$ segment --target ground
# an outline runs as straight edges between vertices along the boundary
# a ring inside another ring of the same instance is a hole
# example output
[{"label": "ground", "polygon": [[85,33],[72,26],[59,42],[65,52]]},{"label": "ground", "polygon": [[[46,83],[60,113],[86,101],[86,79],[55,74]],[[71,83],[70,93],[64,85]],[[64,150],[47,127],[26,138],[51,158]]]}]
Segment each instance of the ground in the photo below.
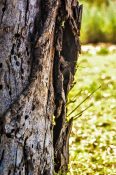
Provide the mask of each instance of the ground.
[{"label": "ground", "polygon": [[93,105],[83,113],[84,114],[74,121],[73,126],[72,133],[70,139],[70,158],[69,171],[68,175],[112,175],[116,175],[116,52],[113,50],[111,53],[106,47],[100,47],[100,49],[93,50],[91,49],[85,53],[80,56],[77,66],[77,71],[75,77],[75,83],[76,83],[74,87],[69,94],[69,101],[75,101],[67,105],[68,113],[69,113],[85,99],[86,97],[100,86],[102,87],[96,91],[93,95],[80,105],[80,107],[71,114],[70,117],[75,115],[86,108],[88,105]]}]

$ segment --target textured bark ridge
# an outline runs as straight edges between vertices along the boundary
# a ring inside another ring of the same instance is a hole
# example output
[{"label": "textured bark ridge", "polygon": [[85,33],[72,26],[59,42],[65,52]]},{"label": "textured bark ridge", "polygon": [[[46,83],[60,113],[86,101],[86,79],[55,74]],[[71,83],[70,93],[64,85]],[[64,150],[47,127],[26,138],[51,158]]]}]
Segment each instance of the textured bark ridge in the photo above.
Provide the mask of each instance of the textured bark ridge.
[{"label": "textured bark ridge", "polygon": [[54,73],[55,105],[55,113],[54,111],[56,126],[55,124],[54,131],[54,140],[53,138],[54,144],[55,169],[57,173],[61,168],[64,171],[66,171],[69,160],[69,138],[72,125],[72,118],[67,124],[66,121],[66,107],[67,95],[70,89],[73,79],[75,71],[75,67],[77,60],[78,54],[80,51],[80,44],[79,39],[81,23],[82,13],[82,4],[80,7],[76,1],[70,1],[66,0],[68,1],[63,1],[62,4],[59,9],[57,18],[56,23],[56,28],[55,43],[56,45],[55,50],[54,69]]},{"label": "textured bark ridge", "polygon": [[[19,0],[1,0],[0,3],[0,175],[52,175],[55,167],[55,171],[57,172],[61,169],[66,171],[68,162],[68,142],[72,124],[72,120],[66,123],[66,109],[65,107],[67,94],[72,83],[78,54],[80,50],[79,37],[81,21],[82,6],[79,6],[76,0]],[[52,120],[54,114],[56,125],[53,125]]]}]

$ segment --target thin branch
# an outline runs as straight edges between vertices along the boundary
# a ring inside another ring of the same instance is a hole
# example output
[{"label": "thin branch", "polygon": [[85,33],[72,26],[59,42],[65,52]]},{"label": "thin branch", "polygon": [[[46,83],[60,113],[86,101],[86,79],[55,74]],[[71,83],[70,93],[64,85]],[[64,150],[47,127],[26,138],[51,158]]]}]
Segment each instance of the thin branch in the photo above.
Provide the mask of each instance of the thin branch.
[{"label": "thin branch", "polygon": [[75,120],[80,117],[81,117],[84,112],[91,107],[93,106],[91,105],[90,105],[83,110],[74,116],[70,118],[74,118],[72,119]]},{"label": "thin branch", "polygon": [[87,68],[79,65],[81,65],[81,64],[81,62],[77,64],[76,68]]},{"label": "thin branch", "polygon": [[77,97],[82,91],[81,89],[73,98],[73,100],[69,101],[66,105],[66,106],[70,104],[71,103],[72,103],[76,101],[75,97]]},{"label": "thin branch", "polygon": [[76,98],[75,100],[71,100],[65,105],[67,106],[72,103],[76,102]]},{"label": "thin branch", "polygon": [[70,91],[72,90],[77,83],[78,82],[74,82],[72,85],[72,88],[71,86]]},{"label": "thin branch", "polygon": [[100,86],[89,95],[77,106],[69,113],[67,117],[68,117],[77,109],[87,100],[99,89],[102,87]]}]

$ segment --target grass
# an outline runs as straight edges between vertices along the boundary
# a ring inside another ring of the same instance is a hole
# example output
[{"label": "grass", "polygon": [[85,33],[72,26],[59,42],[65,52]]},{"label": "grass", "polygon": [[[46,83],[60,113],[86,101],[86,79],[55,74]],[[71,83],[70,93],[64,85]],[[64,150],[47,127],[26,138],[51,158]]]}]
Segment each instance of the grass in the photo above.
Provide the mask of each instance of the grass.
[{"label": "grass", "polygon": [[[87,106],[92,105],[87,111],[85,111],[81,117],[74,121],[73,127],[70,139],[70,158],[69,171],[68,175],[116,175],[116,59],[116,53],[107,54],[103,55],[100,51],[99,54],[93,55],[89,54],[81,55],[78,62],[76,75],[75,76],[75,80],[76,84],[75,85],[69,94],[69,101],[74,101],[74,103],[69,103],[68,107],[68,114],[71,113],[70,117],[72,117],[87,107]],[[96,91],[92,96],[81,105],[80,105],[78,109],[72,113],[70,112],[80,103],[91,93],[100,86],[101,84],[101,88]]]},{"label": "grass", "polygon": [[82,0],[79,1],[82,2],[84,6],[83,17],[81,35],[81,39],[82,43],[92,43],[105,42],[116,43],[116,9],[115,11],[116,4],[116,0],[111,0],[109,1],[109,5],[105,5],[105,3],[101,3],[101,6],[98,6],[94,3],[90,4],[88,1],[86,2]]}]

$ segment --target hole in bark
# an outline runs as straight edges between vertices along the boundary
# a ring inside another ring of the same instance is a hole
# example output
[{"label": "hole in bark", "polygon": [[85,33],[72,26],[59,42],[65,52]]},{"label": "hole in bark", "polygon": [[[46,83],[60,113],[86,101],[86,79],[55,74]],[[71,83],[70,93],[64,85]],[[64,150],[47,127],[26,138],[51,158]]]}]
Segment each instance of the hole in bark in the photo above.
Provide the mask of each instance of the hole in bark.
[{"label": "hole in bark", "polygon": [[16,61],[16,65],[19,66],[20,66],[20,62],[18,61]]},{"label": "hole in bark", "polygon": [[11,173],[11,170],[9,170],[8,173],[8,175],[12,174]]},{"label": "hole in bark", "polygon": [[36,110],[35,109],[35,105],[32,105],[32,111]]},{"label": "hole in bark", "polygon": [[21,76],[22,81],[23,80],[23,76]]},{"label": "hole in bark", "polygon": [[21,44],[20,38],[19,40],[18,38],[17,47],[18,48],[19,48]]},{"label": "hole in bark", "polygon": [[4,6],[2,9],[2,12],[5,12],[6,8]]},{"label": "hole in bark", "polygon": [[8,90],[9,89],[9,85],[7,85]]},{"label": "hole in bark", "polygon": [[11,134],[10,133],[6,133],[6,136],[9,138],[11,138]]},{"label": "hole in bark", "polygon": [[23,74],[24,73],[24,69],[22,67],[21,69],[21,73]]},{"label": "hole in bark", "polygon": [[28,64],[30,64],[30,61],[27,61]]},{"label": "hole in bark", "polygon": [[22,55],[19,53],[16,55],[19,57]]},{"label": "hole in bark", "polygon": [[32,147],[33,149],[33,145],[32,143]]},{"label": "hole in bark", "polygon": [[23,107],[19,107],[19,112],[22,108]]},{"label": "hole in bark", "polygon": [[16,130],[14,129],[12,129],[11,132],[12,133]]},{"label": "hole in bark", "polygon": [[17,32],[15,35],[16,38],[19,38],[20,36],[19,32],[18,34]]},{"label": "hole in bark", "polygon": [[26,51],[28,56],[29,56],[29,52],[28,47],[26,47]]},{"label": "hole in bark", "polygon": [[[0,133],[2,134],[4,131],[3,127],[4,129],[3,125],[4,127],[4,125],[3,121],[0,120]],[[1,142],[1,137],[0,139],[0,144]]]},{"label": "hole in bark", "polygon": [[14,53],[14,50],[15,44],[13,44],[11,51],[11,55],[15,54]]},{"label": "hole in bark", "polygon": [[29,118],[29,116],[27,115],[25,115],[25,120]]},{"label": "hole in bark", "polygon": [[25,126],[25,123],[22,125]]},{"label": "hole in bark", "polygon": [[17,60],[16,54],[15,56],[14,54],[14,59]]},{"label": "hole in bark", "polygon": [[0,63],[0,68],[2,68],[2,63]]},{"label": "hole in bark", "polygon": [[22,118],[20,117],[22,116],[18,115],[16,116],[17,120],[20,120]]},{"label": "hole in bark", "polygon": [[0,85],[0,90],[2,90],[3,86],[4,85]]},{"label": "hole in bark", "polygon": [[10,90],[9,93],[10,97],[12,93],[11,92]]}]

